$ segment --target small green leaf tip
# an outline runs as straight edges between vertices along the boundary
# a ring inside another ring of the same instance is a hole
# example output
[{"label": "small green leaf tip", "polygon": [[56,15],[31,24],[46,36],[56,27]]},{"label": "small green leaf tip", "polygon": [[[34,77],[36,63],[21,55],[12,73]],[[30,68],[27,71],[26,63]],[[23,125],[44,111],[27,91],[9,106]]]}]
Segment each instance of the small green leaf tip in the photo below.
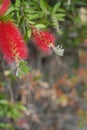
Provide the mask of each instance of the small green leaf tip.
[{"label": "small green leaf tip", "polygon": [[20,78],[26,74],[29,73],[30,67],[29,69],[27,61],[21,60],[23,61],[20,61],[19,65],[16,72],[16,76]]}]

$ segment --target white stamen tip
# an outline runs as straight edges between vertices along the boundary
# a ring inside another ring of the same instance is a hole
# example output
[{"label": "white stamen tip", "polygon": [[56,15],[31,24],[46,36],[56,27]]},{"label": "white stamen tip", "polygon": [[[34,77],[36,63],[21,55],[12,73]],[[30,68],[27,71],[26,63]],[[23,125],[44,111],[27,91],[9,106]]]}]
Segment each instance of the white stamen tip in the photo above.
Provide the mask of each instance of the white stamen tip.
[{"label": "white stamen tip", "polygon": [[60,56],[63,56],[64,52],[64,49],[62,49],[62,45],[60,46],[59,44],[57,47],[53,46],[52,47],[55,53]]}]

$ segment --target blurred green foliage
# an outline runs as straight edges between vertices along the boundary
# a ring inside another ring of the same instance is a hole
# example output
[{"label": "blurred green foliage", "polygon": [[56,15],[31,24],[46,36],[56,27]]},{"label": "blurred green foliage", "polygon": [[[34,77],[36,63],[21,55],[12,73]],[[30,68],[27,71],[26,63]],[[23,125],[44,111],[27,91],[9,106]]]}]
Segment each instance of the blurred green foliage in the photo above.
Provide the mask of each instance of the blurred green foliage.
[{"label": "blurred green foliage", "polygon": [[9,119],[16,120],[20,117],[21,117],[23,111],[27,110],[26,109],[21,103],[17,103],[7,100],[6,96],[0,92],[0,118],[4,119],[3,118],[3,117],[6,118],[7,118],[8,122],[8,123],[0,123],[0,128],[9,129],[9,130],[13,130],[12,124],[9,124],[9,120]]}]

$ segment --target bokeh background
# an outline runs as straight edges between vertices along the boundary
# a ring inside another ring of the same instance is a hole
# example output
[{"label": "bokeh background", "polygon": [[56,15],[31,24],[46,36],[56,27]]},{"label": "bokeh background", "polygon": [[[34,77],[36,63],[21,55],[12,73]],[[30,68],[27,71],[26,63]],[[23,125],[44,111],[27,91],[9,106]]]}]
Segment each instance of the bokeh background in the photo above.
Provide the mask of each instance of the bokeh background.
[{"label": "bokeh background", "polygon": [[[30,72],[21,79],[15,76],[15,72],[13,71],[14,65],[11,65],[9,70],[9,65],[3,59],[2,53],[0,56],[0,130],[8,130],[12,129],[17,130],[87,130],[87,1],[85,0],[39,0],[41,1],[33,0],[26,0],[28,1],[22,0],[24,1],[17,1],[15,5],[11,5],[10,9],[8,10],[7,15],[12,15],[11,17],[14,21],[19,27],[26,41],[27,45],[29,49],[29,59],[27,60],[30,68],[31,68]],[[26,28],[25,15],[29,21],[37,27],[41,29],[45,29],[51,31],[55,35],[56,39],[55,45],[59,45],[57,44],[63,45],[64,51],[64,55],[61,57],[57,56],[53,51],[51,55],[46,55],[39,51],[37,47],[33,43],[31,35],[31,29]],[[24,15],[23,13],[22,9],[24,9]],[[24,17],[18,17],[22,15]]]}]

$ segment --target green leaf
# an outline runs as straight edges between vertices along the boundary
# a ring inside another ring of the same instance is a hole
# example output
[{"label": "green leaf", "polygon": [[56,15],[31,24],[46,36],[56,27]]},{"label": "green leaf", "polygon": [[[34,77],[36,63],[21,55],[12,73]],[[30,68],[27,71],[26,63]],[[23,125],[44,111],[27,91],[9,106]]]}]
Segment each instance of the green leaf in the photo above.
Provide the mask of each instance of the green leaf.
[{"label": "green leaf", "polygon": [[46,8],[45,1],[43,0],[38,1],[40,2],[40,6],[44,13],[45,12],[46,12],[47,9]]},{"label": "green leaf", "polygon": [[28,39],[29,38],[31,37],[31,29],[28,29],[27,32]]},{"label": "green leaf", "polygon": [[47,27],[43,24],[36,24],[35,27],[39,29],[43,29]]},{"label": "green leaf", "polygon": [[33,21],[29,20],[29,24],[35,25],[34,24],[36,23]]},{"label": "green leaf", "polygon": [[57,12],[55,13],[62,12],[60,13],[65,13],[65,10],[61,8],[58,8]]},{"label": "green leaf", "polygon": [[14,10],[15,12],[15,8],[12,7],[11,6],[5,14],[5,16],[6,16],[13,12]]},{"label": "green leaf", "polygon": [[16,0],[15,6],[19,7],[21,2],[20,0]]},{"label": "green leaf", "polygon": [[35,18],[35,20],[41,17],[40,16],[39,14],[34,14],[32,15],[28,15],[26,16],[30,19],[28,20],[34,20]]},{"label": "green leaf", "polygon": [[54,15],[58,18],[63,17],[66,15],[64,14],[60,13],[62,14],[58,14]]},{"label": "green leaf", "polygon": [[60,2],[56,4],[53,8],[52,14],[55,14],[60,6],[61,3]]}]

